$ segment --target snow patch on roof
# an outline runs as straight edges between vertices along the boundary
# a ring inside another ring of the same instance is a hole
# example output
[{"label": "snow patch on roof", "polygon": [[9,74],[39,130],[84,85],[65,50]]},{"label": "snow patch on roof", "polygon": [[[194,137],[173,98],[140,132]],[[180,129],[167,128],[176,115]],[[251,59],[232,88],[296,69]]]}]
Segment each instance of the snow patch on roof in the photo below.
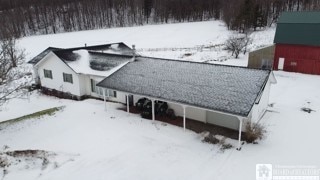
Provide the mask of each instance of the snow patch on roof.
[{"label": "snow patch on roof", "polygon": [[92,70],[91,69],[89,66],[89,54],[87,50],[77,50],[72,52],[76,54],[79,56],[78,60],[74,61],[68,62],[68,64],[72,69],[78,73],[83,73],[90,74],[88,73]]},{"label": "snow patch on roof", "polygon": [[113,49],[118,49],[119,48],[119,44],[112,44],[111,47]]},{"label": "snow patch on roof", "polygon": [[[68,61],[67,63],[76,73],[92,75],[107,77],[128,63],[128,61],[125,61],[105,71],[95,70],[90,67],[90,61],[91,59],[90,54],[87,50],[83,50],[83,49],[81,50],[76,50],[72,52],[77,55],[78,55],[78,57],[76,61]],[[107,58],[106,61],[108,60]]]}]

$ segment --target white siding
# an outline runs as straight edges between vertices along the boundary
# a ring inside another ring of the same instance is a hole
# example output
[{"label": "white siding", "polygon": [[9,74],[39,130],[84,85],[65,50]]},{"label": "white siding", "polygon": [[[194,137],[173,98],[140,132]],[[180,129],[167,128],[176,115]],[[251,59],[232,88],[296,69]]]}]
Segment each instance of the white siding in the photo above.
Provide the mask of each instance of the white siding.
[{"label": "white siding", "polygon": [[143,96],[134,95],[133,97],[133,101],[134,105],[135,107],[135,105],[140,98],[143,98]]},{"label": "white siding", "polygon": [[88,76],[82,74],[80,75],[79,76],[80,88],[80,92],[81,96],[86,95],[91,95],[89,94],[88,93],[87,86],[91,87],[89,86],[91,85],[87,83],[88,79]]},{"label": "white siding", "polygon": [[117,92],[119,91],[115,92],[117,93],[117,97],[109,97],[107,98],[108,100],[122,103],[126,103],[126,94],[125,94],[121,92]]},{"label": "white siding", "polygon": [[230,115],[216,112],[207,111],[207,122],[211,124],[213,124],[224,127],[236,130],[240,130],[239,129],[240,122],[239,119],[235,116]]},{"label": "white siding", "polygon": [[[55,55],[51,51],[36,67],[36,69],[40,79],[41,85],[41,86],[46,87],[51,89],[55,89],[59,91],[65,92],[69,92],[74,95],[79,96],[81,96],[79,76],[69,67],[63,62]],[[64,82],[63,79],[63,73],[72,74],[73,82],[73,83]],[[44,69],[51,70],[53,78],[52,79],[44,77]]]},{"label": "white siding", "polygon": [[[40,81],[42,86],[48,88],[58,90],[56,91],[68,92],[79,97],[86,95],[92,96],[94,97],[103,99],[103,95],[96,92],[92,92],[91,85],[91,79],[95,80],[97,83],[103,80],[106,77],[92,75],[80,74],[75,73],[70,67],[57,57],[54,53],[50,52],[47,56],[40,61],[34,68],[35,72],[35,77],[39,76]],[[117,102],[126,103],[126,98],[124,93],[118,92],[116,97],[107,97],[108,100]],[[63,73],[72,74],[73,82],[72,84],[67,82],[63,82]],[[44,69],[52,71],[52,79],[44,77]]]},{"label": "white siding", "polygon": [[[206,112],[205,110],[192,107],[186,107],[186,118],[191,118],[189,119],[197,120],[202,122],[206,122]],[[172,103],[168,103],[169,108],[173,109],[175,113],[176,116],[180,116],[183,117],[183,110],[182,105]]]},{"label": "white siding", "polygon": [[[122,103],[126,103],[126,94],[122,92],[116,91],[116,97],[108,96],[107,92],[106,91],[107,89],[99,87],[96,87],[100,89],[101,93],[102,94],[92,92],[91,89],[91,81],[90,83],[90,87],[89,85],[90,89],[91,95],[92,96],[103,99],[104,97],[103,98],[103,93],[101,92],[105,91],[106,100]],[[90,79],[89,80],[90,82]]]},{"label": "white siding", "polygon": [[81,75],[82,79],[81,86],[81,88],[85,95],[88,95],[99,98],[103,98],[103,96],[98,93],[94,92],[92,92],[91,85],[91,79],[92,79],[98,83],[99,82],[103,80],[105,78],[100,76],[86,75]]}]

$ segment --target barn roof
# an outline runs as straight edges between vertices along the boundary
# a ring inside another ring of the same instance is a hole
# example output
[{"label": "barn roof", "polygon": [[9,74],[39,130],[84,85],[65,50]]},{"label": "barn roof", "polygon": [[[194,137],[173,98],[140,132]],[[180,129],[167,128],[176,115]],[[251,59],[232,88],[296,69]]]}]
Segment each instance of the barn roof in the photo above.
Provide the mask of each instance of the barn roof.
[{"label": "barn roof", "polygon": [[129,63],[96,85],[98,86],[112,89],[128,93],[136,94],[184,104],[223,112],[241,116],[248,116],[253,105],[262,91],[269,77],[270,71],[264,70],[251,69],[240,67],[219,65],[162,59],[143,57],[136,57],[135,61]]},{"label": "barn roof", "polygon": [[314,46],[320,46],[320,12],[312,11],[306,12],[283,12],[281,15],[279,20],[277,24],[276,35],[275,33],[274,43],[283,44],[309,45]]}]

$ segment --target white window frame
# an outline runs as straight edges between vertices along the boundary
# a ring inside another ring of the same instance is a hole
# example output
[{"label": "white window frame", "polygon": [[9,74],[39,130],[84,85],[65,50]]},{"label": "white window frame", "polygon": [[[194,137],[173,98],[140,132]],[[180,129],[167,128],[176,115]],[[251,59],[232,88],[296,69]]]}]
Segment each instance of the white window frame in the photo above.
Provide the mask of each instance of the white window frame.
[{"label": "white window frame", "polygon": [[44,71],[44,77],[46,78],[53,79],[52,72],[52,70],[43,69]]},{"label": "white window frame", "polygon": [[73,78],[72,74],[64,73],[63,74],[63,81],[69,83],[73,84]]},{"label": "white window frame", "polygon": [[109,89],[105,89],[109,92],[107,93],[109,97],[111,97],[116,98],[117,96],[117,92],[113,90]]},{"label": "white window frame", "polygon": [[90,79],[91,90],[92,91],[90,92],[97,93],[97,86],[96,85],[97,83],[94,79]]},{"label": "white window frame", "polygon": [[98,83],[98,82],[93,79],[90,79],[91,91],[92,92],[98,94],[99,96],[103,96],[103,91],[105,91],[105,95],[108,97],[111,97],[116,98],[117,96],[117,92],[113,90],[99,87],[95,85]]}]

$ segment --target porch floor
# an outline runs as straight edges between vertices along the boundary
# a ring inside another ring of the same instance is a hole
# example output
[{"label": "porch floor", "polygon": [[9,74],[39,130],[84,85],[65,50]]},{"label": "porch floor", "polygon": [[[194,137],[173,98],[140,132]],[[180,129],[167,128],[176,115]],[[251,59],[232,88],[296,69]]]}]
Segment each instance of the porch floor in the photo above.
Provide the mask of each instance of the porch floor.
[{"label": "porch floor", "polygon": [[[239,132],[235,130],[215,125],[187,118],[186,119],[186,128],[193,131],[197,133],[201,133],[202,132],[207,131],[214,135],[220,135],[233,139],[238,140],[238,138]],[[165,116],[155,115],[155,120],[163,122],[181,127],[183,127],[183,117],[178,116],[174,119],[168,118],[170,117]],[[129,109],[130,113],[137,114],[141,114],[141,111],[134,106],[130,106]],[[119,109],[126,111],[127,111],[126,107],[122,108]],[[244,136],[242,132],[242,141]]]}]

